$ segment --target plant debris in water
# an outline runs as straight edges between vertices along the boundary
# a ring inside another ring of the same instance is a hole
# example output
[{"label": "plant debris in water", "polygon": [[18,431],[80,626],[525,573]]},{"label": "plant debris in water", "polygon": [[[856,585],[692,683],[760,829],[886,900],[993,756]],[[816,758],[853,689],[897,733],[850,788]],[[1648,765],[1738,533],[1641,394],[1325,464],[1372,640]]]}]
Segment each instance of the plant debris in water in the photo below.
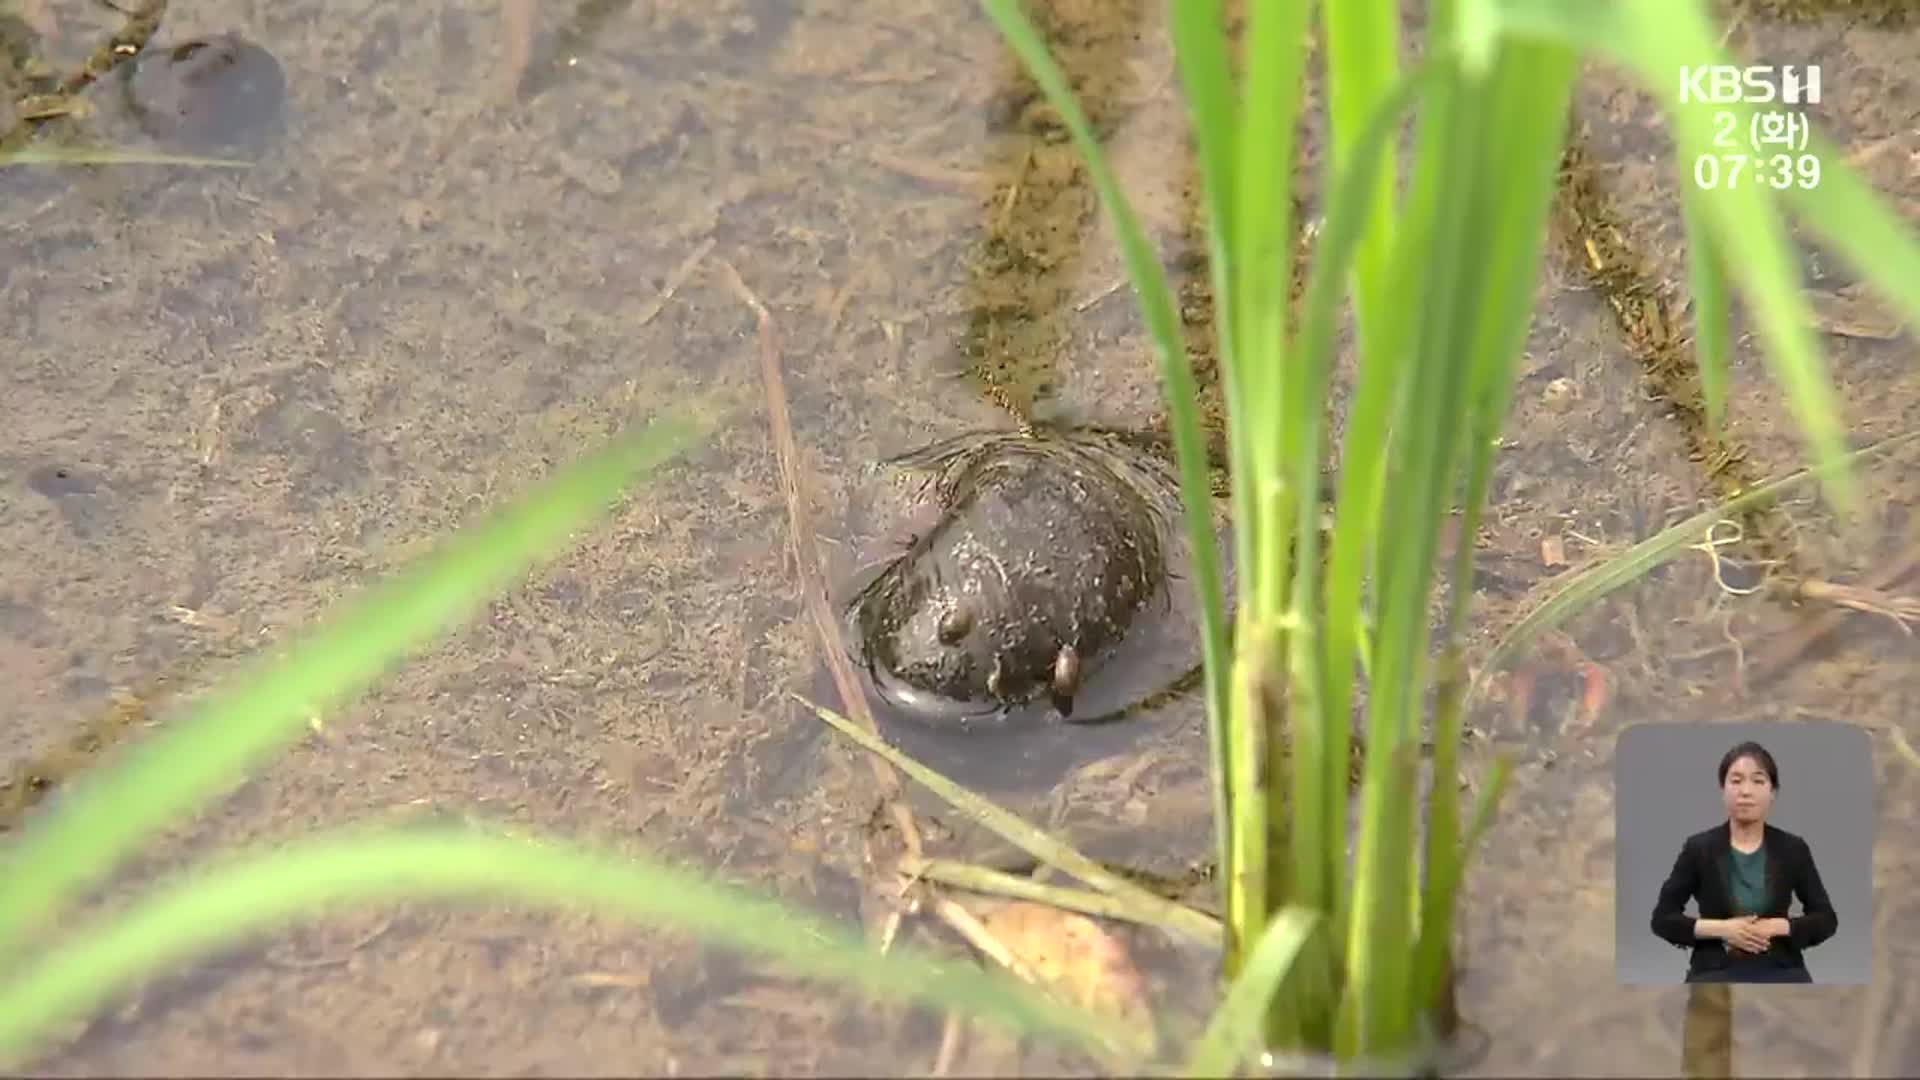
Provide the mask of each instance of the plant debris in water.
[{"label": "plant debris in water", "polygon": [[[1197,660],[1155,642],[1149,618],[1181,609],[1169,585],[1185,552],[1171,524],[1177,511],[1177,491],[1164,462],[1133,449],[1118,436],[1091,430],[1049,430],[1026,433],[968,434],[895,459],[896,466],[930,471],[941,516],[859,590],[849,607],[859,658],[887,703],[916,718],[960,722],[1033,718],[1047,711],[1076,723],[1104,719],[1173,681]],[[1179,670],[1119,658],[1130,651],[1179,660]]]}]

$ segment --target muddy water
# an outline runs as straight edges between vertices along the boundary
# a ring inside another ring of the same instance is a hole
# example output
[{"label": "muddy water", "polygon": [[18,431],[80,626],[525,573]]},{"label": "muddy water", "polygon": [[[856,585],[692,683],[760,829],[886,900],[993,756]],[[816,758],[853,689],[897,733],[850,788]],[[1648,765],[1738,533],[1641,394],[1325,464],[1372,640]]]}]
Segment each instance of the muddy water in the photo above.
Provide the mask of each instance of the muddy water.
[{"label": "muddy water", "polygon": [[[496,5],[175,5],[161,41],[234,30],[271,47],[286,67],[291,111],[283,138],[245,173],[151,169],[0,173],[0,317],[10,346],[0,412],[0,683],[17,689],[0,718],[0,765],[53,756],[77,728],[138,729],[247,656],[629,421],[679,408],[718,420],[714,434],[562,559],[143,858],[123,887],[221,845],[270,843],[346,821],[474,814],[665,855],[840,918],[859,919],[862,839],[874,803],[866,765],[793,710],[787,691],[817,688],[817,661],[786,553],[784,509],[751,348],[752,317],[719,272],[729,262],[779,321],[805,488],[841,572],[895,527],[866,465],[940,435],[1008,423],[1010,409],[1139,427],[1155,420],[1153,368],[1108,235],[1067,144],[982,19],[965,6],[739,3],[539,5],[518,95],[499,94],[521,23]],[[1520,661],[1535,690],[1526,708],[1496,679],[1469,774],[1506,749],[1519,767],[1466,903],[1464,1012],[1489,1035],[1486,1074],[1649,1074],[1680,1067],[1683,992],[1612,984],[1611,746],[1623,725],[1646,719],[1837,719],[1873,728],[1880,784],[1878,983],[1735,998],[1736,1065],[1896,1074],[1920,1068],[1920,1034],[1904,1023],[1920,957],[1889,930],[1912,910],[1917,784],[1883,738],[1918,691],[1910,641],[1886,619],[1855,617],[1775,670],[1754,672],[1813,613],[1718,588],[1704,559],[1688,556],[1570,624],[1572,646],[1609,673],[1610,697],[1591,712],[1566,649]],[[61,1043],[36,1068],[63,1073],[893,1072],[931,1066],[939,1023],[791,984],[679,938],[597,920],[469,906],[415,905],[332,917],[160,981]],[[1736,483],[1790,470],[1799,448],[1754,350],[1741,345],[1732,396],[1737,463],[1700,462],[1684,388],[1648,368],[1648,343],[1623,329],[1582,235],[1610,212],[1647,281],[1682,280],[1671,183],[1647,103],[1596,68],[1580,94],[1590,197],[1561,211],[1481,553],[1474,643],[1483,649],[1568,572],[1613,553]],[[1085,831],[1105,854],[1178,868],[1205,854],[1203,735],[1190,697],[1125,730],[929,750],[1043,821]],[[1184,127],[1151,5],[1058,4],[1046,16],[1202,332],[1189,176],[1172,167]],[[1916,31],[1752,17],[1735,43],[1830,71],[1821,116],[1890,195],[1920,200],[1908,139]],[[1856,582],[1910,547],[1913,453],[1866,471],[1868,517],[1843,531],[1808,497],[1753,525],[1770,557],[1797,575]],[[1912,429],[1920,409],[1909,338],[1828,336],[1850,428],[1865,440]],[[974,1038],[956,1067],[971,1072],[1076,1066]],[[69,58],[92,50],[88,5],[53,4]],[[1810,284],[1838,293],[1839,269],[1810,257]]]}]

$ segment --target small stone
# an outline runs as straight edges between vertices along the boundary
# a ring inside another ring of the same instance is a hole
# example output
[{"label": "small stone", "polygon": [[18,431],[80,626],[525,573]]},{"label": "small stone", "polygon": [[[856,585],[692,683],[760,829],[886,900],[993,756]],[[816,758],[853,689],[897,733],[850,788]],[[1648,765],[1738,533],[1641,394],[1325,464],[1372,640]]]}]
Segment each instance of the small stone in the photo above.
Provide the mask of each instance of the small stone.
[{"label": "small stone", "polygon": [[1571,407],[1577,395],[1576,387],[1570,379],[1563,377],[1553,379],[1547,384],[1542,393],[1542,402],[1551,412],[1564,413]]}]

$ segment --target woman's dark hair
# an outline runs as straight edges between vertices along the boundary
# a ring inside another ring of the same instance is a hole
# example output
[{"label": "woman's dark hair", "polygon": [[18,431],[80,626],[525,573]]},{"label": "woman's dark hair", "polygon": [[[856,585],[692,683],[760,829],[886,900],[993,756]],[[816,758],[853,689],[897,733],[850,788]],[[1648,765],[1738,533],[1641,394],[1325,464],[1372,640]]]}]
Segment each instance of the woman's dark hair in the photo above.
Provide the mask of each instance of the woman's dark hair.
[{"label": "woman's dark hair", "polygon": [[1780,785],[1777,765],[1771,754],[1759,743],[1752,741],[1744,741],[1731,748],[1721,759],[1718,769],[1718,778],[1720,785],[1724,786],[1727,775],[1733,764],[1743,757],[1752,759],[1767,774],[1772,788],[1778,790]]}]

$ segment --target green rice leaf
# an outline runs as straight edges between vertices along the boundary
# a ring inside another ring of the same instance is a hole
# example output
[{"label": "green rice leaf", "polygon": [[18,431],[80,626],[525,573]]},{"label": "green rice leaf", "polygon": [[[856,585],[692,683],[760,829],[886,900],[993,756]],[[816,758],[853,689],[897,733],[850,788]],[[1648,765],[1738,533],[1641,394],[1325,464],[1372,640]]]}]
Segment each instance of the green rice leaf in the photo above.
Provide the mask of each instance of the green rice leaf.
[{"label": "green rice leaf", "polygon": [[354,829],[307,838],[274,852],[243,854],[177,878],[49,951],[34,964],[14,969],[0,986],[0,1063],[18,1067],[46,1034],[101,1007],[109,998],[178,965],[341,905],[428,899],[500,899],[630,918],[767,959],[798,975],[836,979],[883,1002],[906,1001],[958,1009],[1015,1030],[1065,1035],[1093,1050],[1128,1045],[1128,1033],[968,963],[940,962],[908,948],[878,954],[859,936],[799,914],[783,906],[651,861],[602,856],[555,841],[533,841],[467,830],[377,831]]},{"label": "green rice leaf", "polygon": [[1702,398],[1710,430],[1717,439],[1724,429],[1727,374],[1730,361],[1729,322],[1729,299],[1718,247],[1697,203],[1706,195],[1689,186],[1683,190],[1682,207],[1689,252],[1689,267],[1694,316],[1696,352]]},{"label": "green rice leaf", "polygon": [[1189,1058],[1185,1075],[1199,1077],[1234,1075],[1235,1068],[1265,1048],[1266,1009],[1321,923],[1315,911],[1301,906],[1288,906],[1276,912],[1242,966]]}]

